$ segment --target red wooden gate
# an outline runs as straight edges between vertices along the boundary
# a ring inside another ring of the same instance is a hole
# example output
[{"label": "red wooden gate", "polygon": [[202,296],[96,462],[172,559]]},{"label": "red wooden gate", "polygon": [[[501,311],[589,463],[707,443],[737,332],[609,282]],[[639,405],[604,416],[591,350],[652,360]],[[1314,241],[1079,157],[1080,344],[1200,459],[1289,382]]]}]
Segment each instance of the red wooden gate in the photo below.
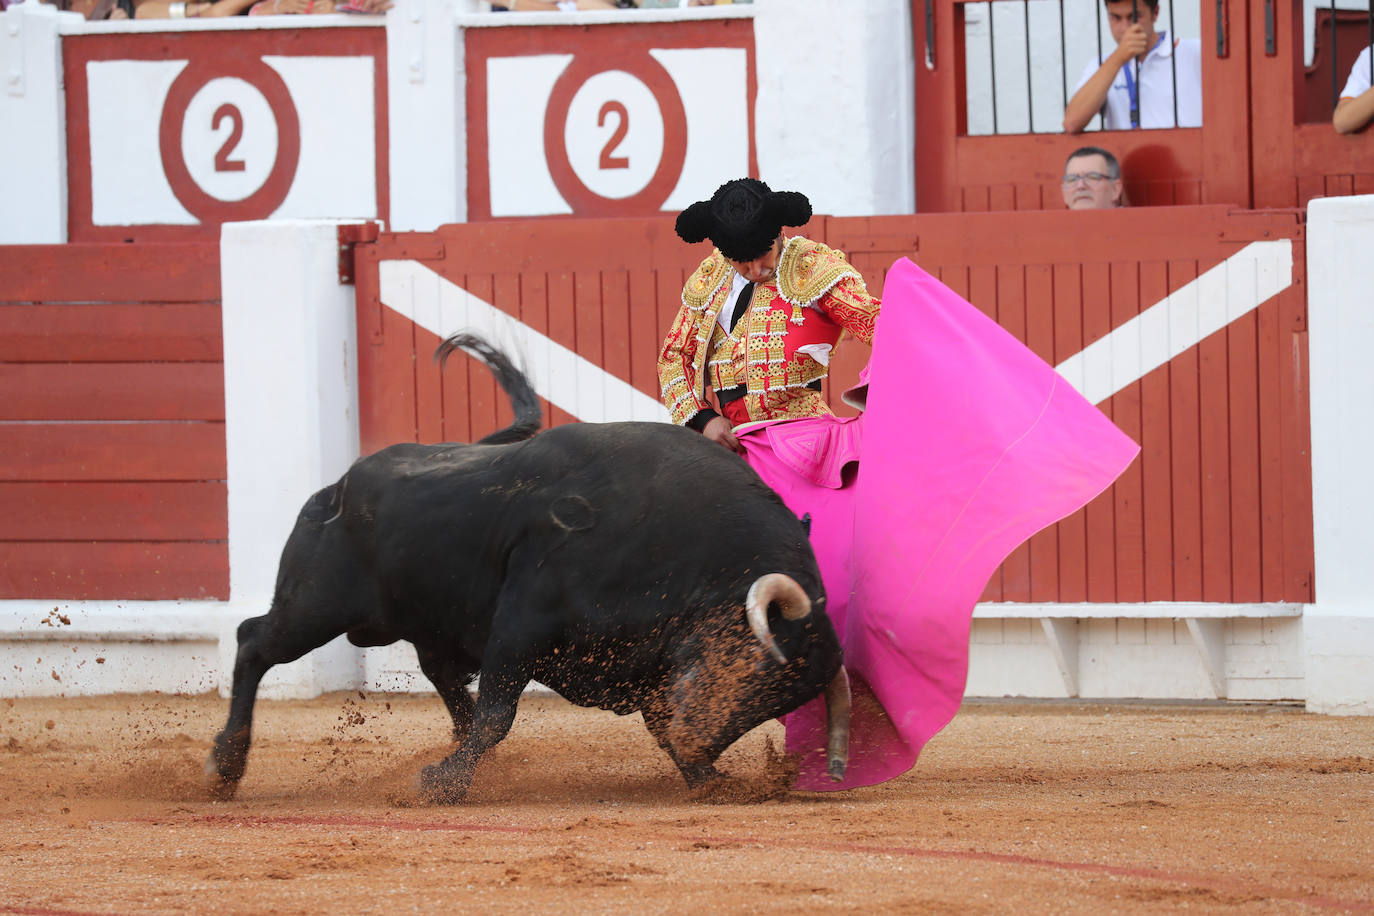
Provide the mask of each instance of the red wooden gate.
[{"label": "red wooden gate", "polygon": [[17,246],[0,248],[0,275],[6,277],[4,301],[0,303],[0,498],[0,598],[105,599],[228,598],[227,510],[218,245],[202,244]]},{"label": "red wooden gate", "polygon": [[[1214,206],[1145,210],[816,218],[805,232],[846,250],[876,291],[893,259],[910,255],[1053,364],[1072,374],[1089,361],[1083,349],[1094,342],[1137,339],[1136,374],[1103,396],[1099,404],[1144,450],[1117,484],[1081,512],[1038,535],[1012,555],[989,585],[987,600],[1034,602],[1306,602],[1312,600],[1312,526],[1308,445],[1303,226],[1294,211],[1238,212]],[[393,441],[470,441],[504,423],[505,408],[485,369],[460,361],[441,376],[430,356],[441,335],[460,330],[459,317],[491,309],[552,340],[645,400],[659,397],[654,361],[663,334],[679,304],[681,283],[705,250],[680,244],[665,217],[651,220],[531,221],[450,226],[432,234],[390,235],[358,248],[360,406],[364,452]],[[1141,358],[1152,338],[1128,336],[1163,316],[1172,352],[1155,368]],[[851,340],[841,346],[833,367],[837,391],[852,379],[867,355]],[[1205,314],[1227,309],[1227,320],[1208,325]],[[571,419],[566,411],[553,410],[554,423]],[[1261,249],[1268,260],[1245,260]],[[590,373],[579,384],[600,384]]]}]

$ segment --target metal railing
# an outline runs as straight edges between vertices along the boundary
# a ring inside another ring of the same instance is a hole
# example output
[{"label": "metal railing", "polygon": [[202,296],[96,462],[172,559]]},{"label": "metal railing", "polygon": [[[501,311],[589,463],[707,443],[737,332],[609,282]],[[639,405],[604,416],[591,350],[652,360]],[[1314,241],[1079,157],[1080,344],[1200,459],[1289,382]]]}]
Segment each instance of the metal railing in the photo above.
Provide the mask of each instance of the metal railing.
[{"label": "metal railing", "polygon": [[[964,12],[965,100],[969,135],[1043,133],[1061,133],[1064,111],[1084,75],[1070,69],[1072,60],[1089,62],[1087,72],[1094,71],[1115,47],[1102,0],[981,0],[961,3]],[[1200,33],[1201,0],[1160,0],[1156,30],[1173,38],[1196,38]],[[1170,56],[1173,105],[1172,127],[1179,125],[1176,57]],[[1094,117],[1085,130],[1101,130],[1102,116]],[[927,62],[933,63],[934,49],[926,48]],[[1140,0],[1138,9],[1148,15],[1148,6]],[[1218,29],[1219,42],[1225,42],[1225,29]],[[1218,47],[1218,55],[1225,56],[1226,48]],[[1141,92],[1136,88],[1137,107]]]},{"label": "metal railing", "polygon": [[[1342,43],[1340,31],[1356,31],[1338,29],[1342,20],[1353,24],[1363,11],[1364,27],[1363,43],[1359,46],[1360,50],[1374,46],[1374,10],[1368,2],[1362,6],[1354,5],[1337,5],[1337,0],[1330,0],[1326,6],[1317,6],[1316,9],[1325,10],[1328,15],[1326,35],[1315,35],[1318,46],[1326,39],[1325,55],[1329,62],[1331,85],[1331,112],[1335,108],[1350,77],[1354,75],[1352,66],[1342,66],[1342,52],[1351,50],[1349,39]],[[1370,81],[1374,84],[1374,52],[1366,57]],[[1358,65],[1358,50],[1354,64]],[[1313,30],[1320,32],[1320,27]]]}]

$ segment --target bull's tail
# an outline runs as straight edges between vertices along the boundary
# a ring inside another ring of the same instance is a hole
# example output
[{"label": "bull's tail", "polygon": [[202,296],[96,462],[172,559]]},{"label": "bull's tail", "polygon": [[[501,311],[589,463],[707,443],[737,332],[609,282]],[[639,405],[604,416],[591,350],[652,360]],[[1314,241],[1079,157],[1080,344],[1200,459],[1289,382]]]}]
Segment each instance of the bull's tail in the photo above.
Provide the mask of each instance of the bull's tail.
[{"label": "bull's tail", "polygon": [[514,416],[512,424],[479,440],[479,444],[505,444],[529,439],[542,428],[542,413],[539,398],[523,372],[515,366],[506,354],[481,337],[471,333],[463,332],[449,336],[436,348],[434,359],[442,367],[453,350],[463,350],[486,364],[510,400]]}]

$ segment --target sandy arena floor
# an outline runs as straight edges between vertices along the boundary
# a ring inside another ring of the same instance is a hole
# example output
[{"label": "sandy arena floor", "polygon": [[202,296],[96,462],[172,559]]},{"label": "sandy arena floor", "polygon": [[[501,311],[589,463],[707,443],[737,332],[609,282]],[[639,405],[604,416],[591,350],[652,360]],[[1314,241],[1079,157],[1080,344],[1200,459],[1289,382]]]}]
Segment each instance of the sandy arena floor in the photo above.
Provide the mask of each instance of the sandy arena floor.
[{"label": "sandy arena floor", "polygon": [[778,725],[758,729],[726,753],[721,765],[736,778],[725,802],[694,797],[635,717],[620,718],[544,695],[526,696],[511,736],[481,763],[468,802],[454,807],[415,806],[411,786],[418,767],[447,753],[446,716],[436,698],[352,693],[299,702],[260,702],[249,770],[235,801],[209,802],[201,781],[203,758],[228,709],[217,696],[0,700],[0,913],[157,913],[553,912],[560,913],[833,912],[934,913],[1144,913],[1172,909],[1235,913],[1374,912],[1374,718],[1326,718],[1289,707],[995,703],[967,704],[907,776],[879,787],[826,795],[780,793],[769,778]]}]

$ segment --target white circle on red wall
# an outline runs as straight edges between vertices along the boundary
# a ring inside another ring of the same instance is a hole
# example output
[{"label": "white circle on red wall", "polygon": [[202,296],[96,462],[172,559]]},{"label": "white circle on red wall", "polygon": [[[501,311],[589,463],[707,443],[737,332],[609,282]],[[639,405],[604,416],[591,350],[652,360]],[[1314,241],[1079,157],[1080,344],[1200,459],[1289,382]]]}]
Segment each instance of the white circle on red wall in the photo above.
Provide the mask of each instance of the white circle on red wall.
[{"label": "white circle on red wall", "polygon": [[587,189],[603,198],[614,200],[629,198],[645,189],[659,168],[664,152],[664,119],[657,100],[649,87],[638,78],[622,70],[608,70],[589,77],[576,92],[569,106],[564,126],[564,143],[572,170]]},{"label": "white circle on red wall", "polygon": [[236,77],[221,77],[210,80],[195,93],[187,107],[181,127],[181,150],[187,171],[194,182],[208,197],[227,202],[242,201],[263,187],[277,160],[279,140],[277,119],[267,99],[255,85]]}]

